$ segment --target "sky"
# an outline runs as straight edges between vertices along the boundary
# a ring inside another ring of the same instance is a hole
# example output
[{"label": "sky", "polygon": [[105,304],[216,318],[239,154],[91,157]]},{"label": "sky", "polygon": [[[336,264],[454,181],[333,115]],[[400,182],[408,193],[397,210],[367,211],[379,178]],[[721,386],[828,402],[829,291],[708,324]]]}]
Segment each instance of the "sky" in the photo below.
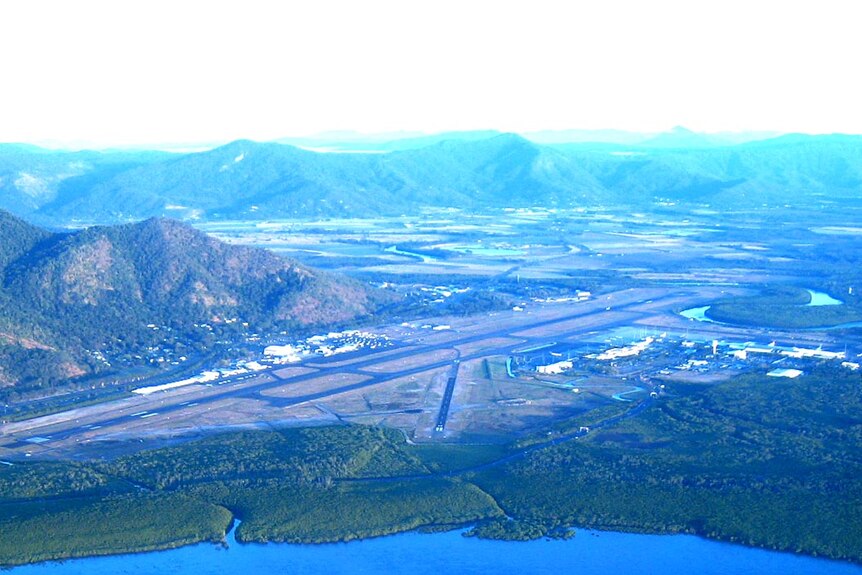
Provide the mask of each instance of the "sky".
[{"label": "sky", "polygon": [[0,141],[71,147],[154,146],[225,142],[240,138],[266,140],[331,131],[389,132],[491,129],[520,132],[568,129],[614,129],[654,132],[680,125],[701,132],[748,131],[862,133],[862,82],[858,59],[862,49],[857,0],[679,0],[518,0],[385,0],[209,1],[175,0],[28,0],[0,2]]}]

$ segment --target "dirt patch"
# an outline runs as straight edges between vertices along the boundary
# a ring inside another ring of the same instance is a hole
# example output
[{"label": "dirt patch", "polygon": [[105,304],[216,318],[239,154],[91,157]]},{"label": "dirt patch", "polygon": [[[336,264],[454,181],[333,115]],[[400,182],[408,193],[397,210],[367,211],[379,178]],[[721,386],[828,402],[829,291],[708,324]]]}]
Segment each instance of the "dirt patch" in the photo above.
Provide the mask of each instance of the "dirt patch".
[{"label": "dirt patch", "polygon": [[56,348],[41,343],[35,340],[23,337],[19,337],[8,333],[0,333],[0,341],[13,345],[17,345],[26,349],[38,349],[48,351],[56,351]]}]

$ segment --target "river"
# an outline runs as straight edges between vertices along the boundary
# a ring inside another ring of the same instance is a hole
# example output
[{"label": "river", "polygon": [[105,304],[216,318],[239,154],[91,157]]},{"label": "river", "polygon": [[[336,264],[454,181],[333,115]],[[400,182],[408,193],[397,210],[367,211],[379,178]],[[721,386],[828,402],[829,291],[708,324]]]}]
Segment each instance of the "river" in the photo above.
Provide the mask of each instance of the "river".
[{"label": "river", "polygon": [[561,541],[501,542],[462,537],[459,531],[431,534],[409,533],[342,544],[310,545],[274,544],[237,544],[230,535],[228,548],[210,544],[201,544],[168,551],[82,559],[20,567],[12,570],[12,575],[112,575],[116,574],[155,575],[187,573],[196,575],[289,574],[405,573],[411,575],[454,575],[464,573],[501,575],[535,573],[571,573],[580,575],[636,573],[642,575],[722,575],[779,573],[783,575],[862,575],[862,566],[711,541],[687,535],[663,536],[580,530],[573,539]]},{"label": "river", "polygon": [[[710,323],[714,323],[722,325],[733,325],[722,322],[719,322],[709,318],[706,314],[711,307],[709,305],[687,309],[679,312],[681,316],[691,320]],[[812,307],[842,305],[842,301],[834,298],[823,292],[807,289],[810,296],[810,301],[803,306],[808,307]],[[834,325],[812,328],[806,328],[805,331],[817,331],[858,327],[862,327],[862,322],[851,322]]]},{"label": "river", "polygon": [[834,298],[824,292],[820,292],[809,289],[807,290],[810,295],[810,300],[807,306],[812,307],[822,306],[843,305],[842,301]]},{"label": "river", "polygon": [[422,263],[430,263],[435,261],[435,258],[422,254],[407,251],[399,250],[395,244],[384,249],[385,252],[392,253],[409,257],[421,259]]},{"label": "river", "polygon": [[681,311],[680,314],[688,319],[693,320],[704,322],[713,323],[720,323],[713,320],[706,316],[706,312],[712,307],[710,306],[702,306],[700,307],[692,308]]}]

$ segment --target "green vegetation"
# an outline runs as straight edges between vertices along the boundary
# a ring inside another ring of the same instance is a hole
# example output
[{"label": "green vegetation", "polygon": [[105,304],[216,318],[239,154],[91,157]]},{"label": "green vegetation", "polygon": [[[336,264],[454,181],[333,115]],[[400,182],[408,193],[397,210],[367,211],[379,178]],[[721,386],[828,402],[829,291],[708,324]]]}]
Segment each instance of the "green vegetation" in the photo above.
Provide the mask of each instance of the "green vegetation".
[{"label": "green vegetation", "polygon": [[495,518],[488,520],[482,521],[464,533],[464,536],[498,540],[519,541],[526,541],[540,538],[567,539],[575,536],[575,530],[565,527],[549,528],[546,522],[523,519]]},{"label": "green vegetation", "polygon": [[387,482],[363,481],[337,484],[325,489],[310,487],[292,488],[279,482],[242,489],[234,489],[229,485],[223,501],[243,519],[237,535],[238,541],[271,541],[318,543],[351,540],[400,532],[424,526],[463,524],[482,518],[498,516],[502,513],[491,497],[472,484],[459,481],[435,478],[422,478]]},{"label": "green vegetation", "polygon": [[862,481],[858,480],[862,464],[862,395],[858,375],[826,370],[791,382],[748,376],[712,387],[676,385],[680,397],[657,405],[608,429],[597,430],[582,440],[567,442],[530,453],[527,457],[500,467],[479,472],[471,479],[494,497],[509,516],[543,523],[549,528],[568,525],[655,532],[687,532],[749,544],[857,560],[862,559]]},{"label": "green vegetation", "polygon": [[[688,533],[765,547],[862,562],[862,389],[857,374],[825,366],[793,381],[748,375],[717,385],[669,384],[670,396],[651,403],[632,417],[619,419],[630,406],[610,405],[511,446],[409,445],[398,431],[352,426],[231,433],[100,463],[21,463],[0,467],[0,529],[9,534],[0,545],[0,564],[10,565],[50,558],[168,547],[195,541],[220,539],[232,516],[243,520],[236,537],[242,541],[328,542],[363,538],[420,528],[433,530],[473,524],[466,535],[511,540],[571,536],[573,526],[661,533]],[[557,441],[586,423],[594,429],[583,438]]]},{"label": "green vegetation", "polygon": [[781,286],[768,288],[759,296],[733,299],[713,304],[707,312],[708,318],[722,322],[742,325],[800,329],[837,325],[851,322],[862,321],[862,306],[849,304],[837,306],[806,306],[810,299],[809,295],[804,289]]},{"label": "green vegetation", "polygon": [[432,471],[436,473],[452,473],[482,465],[498,460],[511,453],[511,447],[503,445],[487,445],[483,444],[473,445],[449,444],[419,444],[410,447],[409,452],[417,457]]},{"label": "green vegetation", "polygon": [[[280,430],[276,432],[240,432],[216,436],[180,446],[138,453],[105,463],[21,463],[0,467],[0,507],[3,517],[0,528],[17,533],[0,544],[0,565],[11,565],[47,559],[172,547],[198,541],[220,539],[233,514],[244,520],[237,534],[240,541],[336,541],[381,535],[423,527],[451,526],[502,515],[492,498],[471,483],[434,476],[419,455],[429,451],[410,447],[398,431],[356,426]],[[65,535],[75,524],[79,528],[73,537]],[[439,451],[429,459],[447,459]]]},{"label": "green vegetation", "polygon": [[43,502],[0,504],[0,565],[15,565],[55,559],[164,549],[202,541],[222,541],[231,520],[231,513],[223,508],[176,493],[160,494],[134,494]]},{"label": "green vegetation", "polygon": [[292,485],[331,484],[333,479],[414,475],[427,473],[426,467],[406,449],[402,435],[394,430],[356,426],[289,429],[280,431],[240,432],[217,436],[177,447],[144,452],[116,460],[105,468],[108,473],[127,478],[154,489],[172,489],[218,481],[275,479]]},{"label": "green vegetation", "polygon": [[168,368],[174,378],[199,369],[204,358],[211,366],[221,348],[232,348],[231,359],[238,359],[236,344],[248,330],[287,331],[298,334],[311,329],[349,324],[395,298],[390,292],[371,290],[356,280],[335,277],[305,267],[261,249],[227,245],[175,220],[157,219],[122,226],[94,227],[71,233],[53,233],[37,229],[0,210],[0,400],[4,403],[48,395],[55,388],[94,388],[107,380],[125,384],[130,368],[153,367],[149,376],[157,376]]},{"label": "green vegetation", "polygon": [[441,314],[465,316],[499,310],[510,309],[513,303],[511,299],[500,294],[473,290],[466,293],[452,295],[440,308]]},{"label": "green vegetation", "polygon": [[97,495],[116,482],[89,465],[42,462],[28,465],[11,465],[0,471],[0,504],[24,500],[76,496]]}]

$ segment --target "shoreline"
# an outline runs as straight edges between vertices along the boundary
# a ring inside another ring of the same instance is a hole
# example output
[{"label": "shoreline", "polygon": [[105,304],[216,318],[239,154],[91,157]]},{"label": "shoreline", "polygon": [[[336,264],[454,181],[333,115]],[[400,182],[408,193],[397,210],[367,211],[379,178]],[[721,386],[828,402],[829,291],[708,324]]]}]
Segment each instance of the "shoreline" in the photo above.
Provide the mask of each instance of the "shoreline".
[{"label": "shoreline", "polygon": [[428,525],[408,530],[344,541],[287,543],[275,541],[242,543],[235,538],[236,529],[243,522],[235,517],[221,541],[207,540],[174,544],[159,548],[87,554],[41,560],[36,562],[1,566],[1,570],[12,573],[21,573],[31,568],[43,570],[54,568],[60,571],[67,566],[71,567],[83,561],[99,559],[121,560],[125,557],[141,558],[150,555],[154,558],[163,557],[177,551],[214,557],[220,550],[243,549],[247,551],[282,552],[286,550],[334,550],[346,545],[359,546],[407,537],[427,537],[459,535],[458,541],[463,541],[466,546],[487,543],[520,545],[527,546],[545,544],[550,547],[563,546],[570,541],[604,537],[647,538],[652,544],[661,544],[656,539],[665,539],[668,544],[672,538],[693,541],[695,545],[727,545],[736,549],[736,554],[761,553],[772,555],[771,562],[780,556],[785,560],[795,560],[814,561],[824,568],[830,566],[840,569],[858,569],[862,574],[862,560],[857,561],[825,557],[788,550],[748,544],[686,532],[656,532],[649,530],[628,530],[574,527],[575,536],[567,539],[541,537],[527,540],[509,540],[465,535],[472,526],[466,525],[430,532],[422,531],[435,526]]}]

